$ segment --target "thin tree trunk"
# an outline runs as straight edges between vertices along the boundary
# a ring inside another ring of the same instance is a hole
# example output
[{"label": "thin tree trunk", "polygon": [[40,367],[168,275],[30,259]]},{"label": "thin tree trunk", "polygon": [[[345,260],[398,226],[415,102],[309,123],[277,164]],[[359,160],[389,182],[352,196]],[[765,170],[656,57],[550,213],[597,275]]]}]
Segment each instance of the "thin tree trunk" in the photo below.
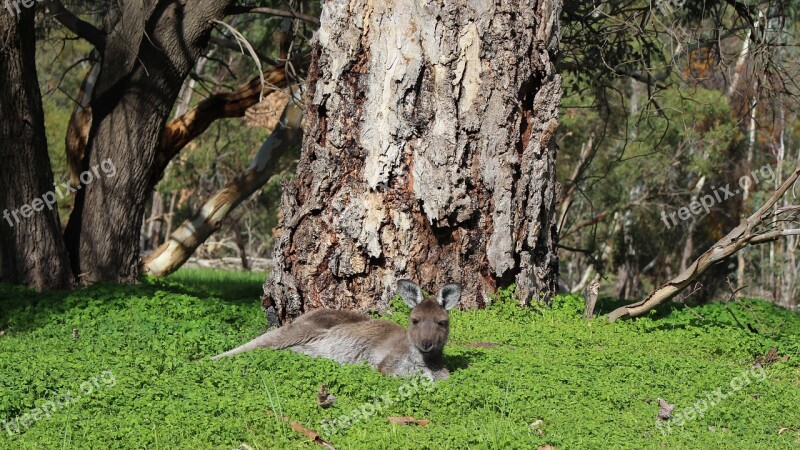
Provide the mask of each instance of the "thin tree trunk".
[{"label": "thin tree trunk", "polygon": [[557,290],[555,146],[554,137],[561,94],[560,79],[553,65],[558,45],[560,0],[479,2],[460,0],[447,3],[331,0],[323,3],[321,23],[308,80],[306,134],[296,179],[283,187],[280,232],[273,256],[275,267],[265,285],[265,305],[283,321],[317,307],[356,308],[384,308],[393,296],[396,280],[409,277],[429,291],[451,280],[463,284],[462,305],[479,306],[500,286],[515,283],[522,303],[551,295]]},{"label": "thin tree trunk", "polygon": [[[701,219],[692,216],[690,220],[685,234],[686,238],[680,263],[680,272],[684,272],[692,260],[691,258],[694,252],[694,232],[698,222]],[[704,187],[706,177],[703,174],[696,183],[688,205],[696,203]]]},{"label": "thin tree trunk", "polygon": [[591,134],[587,141],[582,144],[579,159],[569,180],[569,184],[565,190],[559,202],[560,205],[558,219],[558,224],[559,236],[563,236],[564,228],[567,214],[578,192],[578,183],[580,179],[586,171],[593,160],[600,146],[594,146],[594,134]]},{"label": "thin tree trunk", "polygon": [[234,234],[234,238],[239,254],[243,270],[250,271],[250,266],[248,260],[245,240],[242,232],[240,222],[241,216],[235,219],[234,218],[231,228]]},{"label": "thin tree trunk", "polygon": [[147,220],[146,232],[144,236],[144,244],[142,250],[147,250],[155,248],[160,238],[161,226],[164,216],[164,205],[163,196],[158,191],[154,191],[152,195],[150,216]]},{"label": "thin tree trunk", "polygon": [[166,223],[163,234],[164,238],[160,242],[163,244],[168,238],[171,235],[173,226],[175,210],[176,203],[178,196],[178,192],[174,192],[169,196],[171,197],[169,209],[166,218]]},{"label": "thin tree trunk", "polygon": [[[748,129],[748,141],[747,154],[745,164],[744,176],[750,173],[756,140],[756,109],[758,104],[756,94],[757,96],[757,80],[750,104],[750,119]],[[743,249],[737,253],[737,269],[736,273],[737,279],[737,289],[742,289],[745,285],[745,274],[746,262],[745,257],[746,249]],[[750,190],[751,186],[749,183],[743,187],[742,200],[742,213],[746,214],[748,201],[750,196]]]},{"label": "thin tree trunk", "polygon": [[71,286],[71,274],[61,232],[56,200],[63,187],[58,192],[54,186],[44,127],[44,118],[35,63],[35,35],[34,12],[33,8],[22,8],[18,18],[4,11],[0,14],[0,92],[0,161],[0,205],[5,208],[0,219],[0,281],[25,284],[40,290],[52,288],[63,288]]}]

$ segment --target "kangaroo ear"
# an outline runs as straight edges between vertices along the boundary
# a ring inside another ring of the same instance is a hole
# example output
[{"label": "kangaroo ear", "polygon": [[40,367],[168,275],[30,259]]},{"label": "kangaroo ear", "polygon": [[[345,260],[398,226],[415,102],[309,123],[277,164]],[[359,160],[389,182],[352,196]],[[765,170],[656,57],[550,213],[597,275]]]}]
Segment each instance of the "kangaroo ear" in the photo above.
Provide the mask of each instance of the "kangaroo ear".
[{"label": "kangaroo ear", "polygon": [[458,284],[448,284],[442,287],[437,296],[437,303],[448,311],[458,305],[461,293],[461,286]]},{"label": "kangaroo ear", "polygon": [[418,285],[410,280],[404,279],[398,281],[398,292],[403,301],[412,308],[416,307],[423,299],[423,295]]}]

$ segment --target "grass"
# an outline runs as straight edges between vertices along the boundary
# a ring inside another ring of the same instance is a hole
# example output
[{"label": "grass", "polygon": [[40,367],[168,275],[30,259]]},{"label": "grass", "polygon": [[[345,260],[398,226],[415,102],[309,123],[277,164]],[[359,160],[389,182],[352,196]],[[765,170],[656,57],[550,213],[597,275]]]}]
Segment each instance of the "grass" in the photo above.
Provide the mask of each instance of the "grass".
[{"label": "grass", "polygon": [[[446,351],[452,378],[435,384],[384,377],[365,365],[346,366],[285,351],[255,351],[212,363],[207,357],[237,345],[263,332],[265,323],[259,300],[263,275],[226,274],[210,271],[182,271],[166,280],[129,287],[101,285],[69,292],[34,293],[18,287],[0,286],[0,424],[45,408],[56,409],[11,436],[0,428],[0,448],[158,448],[232,449],[244,444],[253,449],[318,448],[305,436],[295,431],[282,417],[315,430],[338,449],[428,448],[435,449],[512,448],[529,449],[548,444],[560,449],[603,448],[800,448],[800,315],[752,300],[754,314],[738,305],[730,306],[743,328],[720,303],[692,308],[701,318],[686,309],[665,309],[644,318],[609,325],[604,319],[583,320],[581,298],[557,297],[552,308],[519,309],[510,301],[500,301],[483,311],[453,311],[451,341]],[[679,427],[676,418],[717,388],[728,396]],[[659,397],[677,405],[668,429],[656,427]],[[764,377],[750,365],[774,347],[781,359],[765,367]],[[323,382],[337,399],[329,409],[318,408],[315,395]],[[427,426],[388,424],[388,416],[410,416],[431,421]],[[730,382],[750,370],[750,382],[734,392]],[[354,410],[376,413],[348,424],[344,417]],[[398,306],[390,318],[404,324],[408,313]],[[747,323],[765,332],[755,333],[746,329]],[[65,393],[77,398],[66,402]]]}]

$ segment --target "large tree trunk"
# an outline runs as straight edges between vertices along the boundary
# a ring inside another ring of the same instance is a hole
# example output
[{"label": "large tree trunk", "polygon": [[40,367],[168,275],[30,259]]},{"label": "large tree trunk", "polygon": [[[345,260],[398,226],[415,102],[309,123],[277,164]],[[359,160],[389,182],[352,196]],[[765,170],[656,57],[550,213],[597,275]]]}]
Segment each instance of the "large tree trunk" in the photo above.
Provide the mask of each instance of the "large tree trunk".
[{"label": "large tree trunk", "polygon": [[85,156],[81,162],[83,171],[109,160],[116,169],[114,177],[101,174],[78,191],[66,235],[73,271],[86,282],[102,281],[131,282],[138,280],[139,238],[145,205],[158,164],[157,155],[167,119],[185,78],[208,41],[213,19],[220,19],[230,0],[215,2],[206,1],[184,2],[175,0],[142,2],[130,0],[120,3],[122,21],[118,21],[108,35],[102,52],[100,76],[91,97],[92,123]]},{"label": "large tree trunk", "polygon": [[55,202],[58,195],[54,186],[44,127],[44,118],[35,64],[35,38],[34,11],[30,8],[22,8],[18,18],[4,11],[0,15],[0,29],[3,33],[0,42],[0,85],[0,172],[0,205],[5,209],[0,220],[0,280],[28,285],[40,289],[68,287],[72,282],[66,253],[61,236],[61,227]]},{"label": "large tree trunk", "polygon": [[265,286],[265,302],[282,320],[321,306],[341,308],[383,308],[392,297],[396,280],[408,276],[430,291],[451,280],[464,284],[463,305],[480,306],[497,287],[514,283],[523,302],[553,294],[557,288],[555,146],[553,138],[562,88],[553,64],[558,45],[560,0],[499,1],[381,2],[333,0],[323,3],[321,25],[308,81],[306,134],[296,180],[283,187],[280,232],[274,254],[275,267]]}]

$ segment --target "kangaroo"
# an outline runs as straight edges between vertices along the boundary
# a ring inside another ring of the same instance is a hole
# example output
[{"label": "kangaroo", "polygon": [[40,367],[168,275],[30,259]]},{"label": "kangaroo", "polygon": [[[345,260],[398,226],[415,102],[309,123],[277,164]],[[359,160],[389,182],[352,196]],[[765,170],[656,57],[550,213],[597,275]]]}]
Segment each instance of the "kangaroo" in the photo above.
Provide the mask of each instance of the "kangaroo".
[{"label": "kangaroo", "polygon": [[365,361],[386,375],[407,376],[418,374],[436,379],[446,379],[450,374],[444,364],[443,350],[449,336],[449,310],[458,305],[462,287],[457,284],[448,284],[441,288],[435,299],[424,297],[418,285],[408,280],[399,280],[398,292],[404,302],[412,308],[408,330],[393,322],[373,318],[356,312],[327,309],[319,309],[301,316],[292,323],[270,331],[241,346],[210,358],[215,360],[257,348],[287,349],[311,356],[327,358],[345,364]]}]

